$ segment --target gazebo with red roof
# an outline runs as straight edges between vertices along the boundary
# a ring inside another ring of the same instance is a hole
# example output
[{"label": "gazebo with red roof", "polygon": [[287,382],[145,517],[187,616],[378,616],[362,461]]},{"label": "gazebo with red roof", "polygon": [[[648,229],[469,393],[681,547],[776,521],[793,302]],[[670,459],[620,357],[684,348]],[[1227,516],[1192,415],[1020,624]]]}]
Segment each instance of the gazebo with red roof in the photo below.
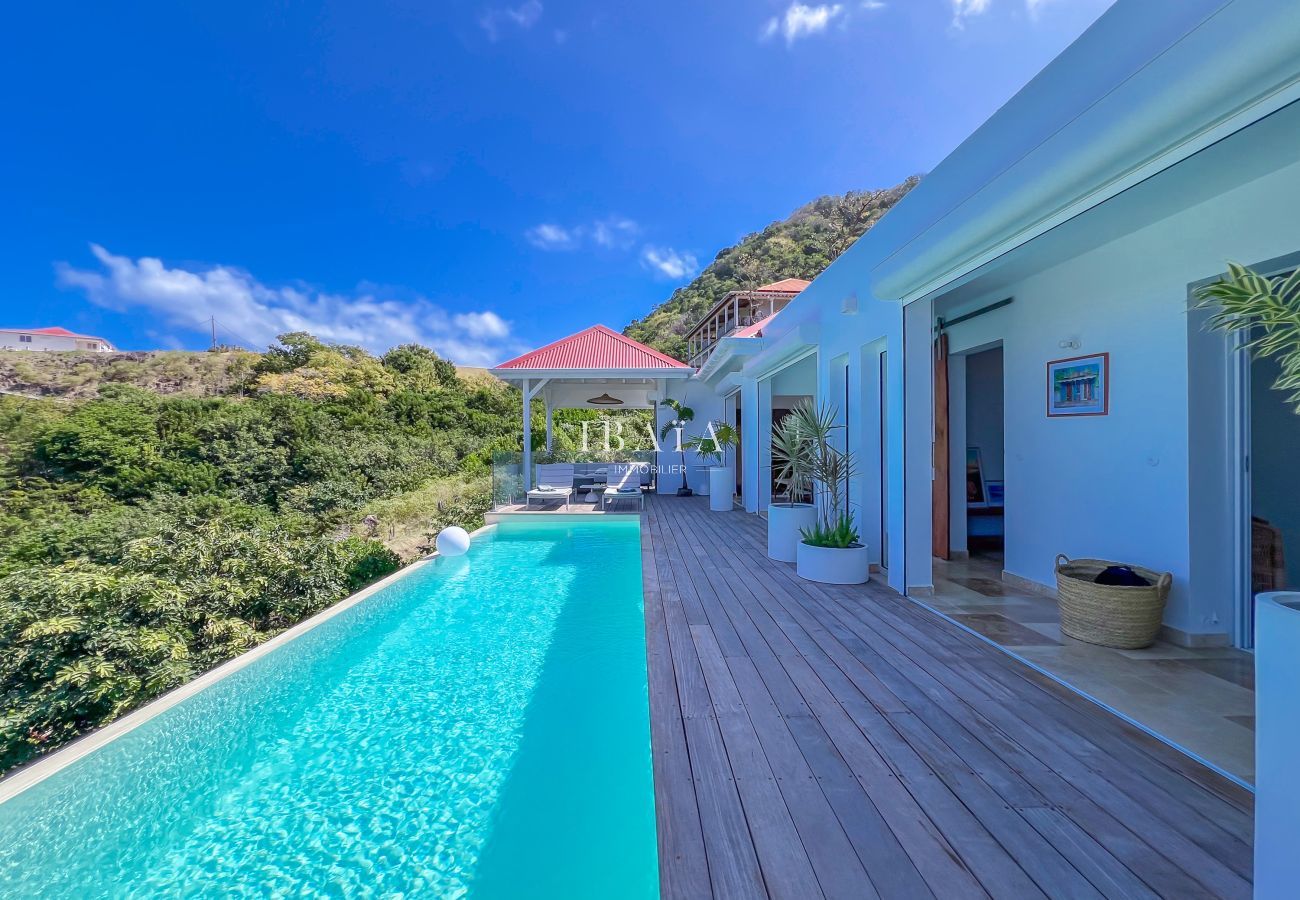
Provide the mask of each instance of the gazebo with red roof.
[{"label": "gazebo with red roof", "polygon": [[659,401],[665,399],[669,381],[691,378],[695,370],[684,363],[602,325],[596,325],[503,363],[489,371],[500,379],[520,385],[523,397],[523,471],[530,473],[532,456],[530,434],[532,400],[540,396],[546,409],[546,449],[552,449],[552,412],[558,408],[625,409],[655,409]]}]

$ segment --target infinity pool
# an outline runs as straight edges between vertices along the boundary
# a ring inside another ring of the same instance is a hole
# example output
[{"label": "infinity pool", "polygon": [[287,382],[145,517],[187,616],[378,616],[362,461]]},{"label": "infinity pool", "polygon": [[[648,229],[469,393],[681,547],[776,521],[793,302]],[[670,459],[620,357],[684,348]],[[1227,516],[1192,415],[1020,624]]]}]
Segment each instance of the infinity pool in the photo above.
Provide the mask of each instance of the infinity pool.
[{"label": "infinity pool", "polygon": [[166,896],[653,897],[658,889],[638,522],[585,516],[573,519],[512,521],[476,538],[467,557],[436,559],[0,804],[0,896],[49,897]]}]

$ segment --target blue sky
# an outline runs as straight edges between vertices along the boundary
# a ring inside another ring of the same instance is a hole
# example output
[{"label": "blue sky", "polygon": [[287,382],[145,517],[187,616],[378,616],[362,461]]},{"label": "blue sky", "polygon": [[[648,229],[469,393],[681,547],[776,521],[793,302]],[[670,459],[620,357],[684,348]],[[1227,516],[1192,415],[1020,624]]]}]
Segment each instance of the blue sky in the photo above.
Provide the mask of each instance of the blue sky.
[{"label": "blue sky", "polygon": [[888,186],[932,167],[1098,16],[1106,0],[891,0],[880,2],[665,2],[630,5],[536,0],[295,4],[230,0],[224,3],[24,4],[8,11],[0,65],[6,137],[0,144],[0,194],[9,232],[0,245],[0,327],[63,325],[136,349],[206,346],[207,318],[215,315],[224,341],[263,346],[279,331],[301,328],[377,350],[416,339],[465,364],[490,364],[598,321],[618,329],[666,297],[728,245],[822,193]]}]

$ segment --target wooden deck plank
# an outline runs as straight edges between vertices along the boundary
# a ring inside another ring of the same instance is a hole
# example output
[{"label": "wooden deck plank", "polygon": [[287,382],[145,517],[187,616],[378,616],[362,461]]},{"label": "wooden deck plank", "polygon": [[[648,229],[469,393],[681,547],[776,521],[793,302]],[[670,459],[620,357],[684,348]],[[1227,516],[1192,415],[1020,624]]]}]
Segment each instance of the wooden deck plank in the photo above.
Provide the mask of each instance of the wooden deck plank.
[{"label": "wooden deck plank", "polygon": [[657,803],[657,831],[661,878],[660,893],[665,900],[688,900],[711,893],[708,865],[682,718],[677,696],[677,683],[672,663],[659,583],[659,574],[649,528],[642,532],[642,556],[650,706],[660,713],[651,717],[651,734],[653,769]]},{"label": "wooden deck plank", "polygon": [[[1125,786],[1139,796],[1150,797],[1152,809],[1162,814],[1169,825],[1189,831],[1206,850],[1223,849],[1234,870],[1243,875],[1249,873],[1249,814],[1235,805],[1225,806],[1215,795],[1222,778],[1199,767],[1211,791],[1185,791],[1185,772],[1142,765],[1142,760],[1133,756],[1141,752],[1122,740],[1125,735],[1111,736],[1113,728],[1099,734],[1111,740],[1111,750],[1104,752],[1091,745],[1090,737],[1098,733],[1081,724],[1076,732],[1070,728],[1053,730],[1053,736],[1063,738],[1066,746],[1086,747],[1104,761],[1119,753],[1134,762],[1133,775],[1117,774],[1138,781]],[[1023,684],[1013,683],[1027,678],[1041,687],[1046,684],[1060,691],[1059,686],[1003,654],[988,654],[988,645],[958,629],[924,631],[905,624],[912,636],[910,646],[899,645],[904,652],[918,661],[938,662],[928,648],[956,640],[974,642],[979,652],[971,657],[1002,681],[1023,691]],[[840,599],[841,606],[854,614],[863,625],[878,630],[892,618],[897,624],[901,615],[915,616],[924,611],[904,600],[884,593],[878,586],[867,586],[882,602],[873,605],[870,616],[861,613],[861,606]],[[1043,703],[1042,691],[1017,694],[1018,704],[1004,704],[999,691],[971,705],[1015,717],[1014,708]],[[1096,707],[1092,704],[1079,704],[1076,696],[1065,694],[1072,703],[1057,704],[1057,708]],[[1012,728],[1023,734],[1035,734],[1023,716]],[[1171,762],[1177,768],[1194,761],[1175,753]],[[1141,776],[1151,777],[1157,790],[1142,789]],[[976,678],[967,678],[957,689],[980,681]],[[1158,744],[1165,752],[1164,759],[1169,759],[1169,748]],[[1173,785],[1174,797],[1162,785]],[[964,674],[970,674],[970,668],[960,664]],[[1114,726],[1116,717],[1110,716],[1108,724]],[[1129,734],[1142,734],[1129,728]],[[842,587],[831,589],[843,593]]]},{"label": "wooden deck plank", "polygon": [[[682,722],[709,877],[709,891],[699,888],[696,897],[757,898],[769,896],[758,859],[758,851],[750,831],[718,726],[683,604],[678,600],[665,600],[662,604],[678,693]],[[676,572],[661,523],[651,515],[643,519],[643,527],[648,527],[659,565],[659,589],[666,594],[671,588],[677,597]],[[661,887],[675,879],[663,869],[672,863],[660,858]],[[656,786],[657,820],[661,828],[665,812]],[[672,714],[672,709],[655,707],[652,694],[651,716]]]},{"label": "wooden deck plank", "polygon": [[[1241,893],[1247,886],[1251,863],[1249,846],[1160,788],[1144,783],[1132,772],[1119,767],[1106,778],[1099,777],[1050,739],[1060,731],[1043,732],[1001,699],[975,697],[969,710],[956,703],[965,686],[951,674],[938,674],[953,691],[953,702],[946,705],[985,748],[970,746],[962,757],[968,760],[984,760],[986,765],[1009,764],[1056,805],[1097,814],[1112,825],[1101,833],[1103,838],[1117,837],[1119,846],[1128,846],[1124,825],[1141,833],[1160,832],[1164,837],[1158,846],[1150,846],[1146,853],[1164,854],[1189,869],[1197,869],[1199,881],[1218,893]],[[927,659],[919,632],[912,643],[899,642],[900,649],[918,661]],[[889,614],[878,608],[878,614],[867,627],[888,628]],[[1219,854],[1207,858],[1206,852]]]},{"label": "wooden deck plank", "polygon": [[[891,679],[889,669],[881,669],[880,674],[888,679],[891,688],[905,695],[913,712],[936,697],[942,705],[924,718],[934,726],[955,715],[972,733],[984,736],[994,753],[987,752],[959,730],[945,730],[945,738],[957,748],[957,756],[996,788],[1009,805],[1019,808],[1042,807],[1043,801],[1036,791],[1026,794],[1014,775],[1009,775],[1003,763],[1004,756],[1023,757],[1018,746],[967,712],[958,698],[916,661],[921,659],[938,668],[942,665],[919,644],[909,647],[909,655],[899,656],[886,649],[902,672]],[[1149,848],[1142,864],[1155,883],[1169,885],[1168,872],[1161,874],[1160,852],[1178,862],[1199,881],[1219,896],[1243,896],[1248,894],[1248,883],[1234,870],[1249,863],[1248,855],[1243,862],[1240,846],[1208,822],[1198,822],[1196,815],[1158,825],[1155,830],[1163,839]],[[1064,784],[1056,774],[1048,771],[1048,780],[1068,789],[1071,803],[1088,804],[1095,798],[1122,808],[1120,815],[1125,823],[1134,817],[1144,834],[1150,830],[1151,813],[1135,804],[1129,795],[1104,782],[1097,798],[1085,797]],[[1113,827],[1099,832],[1104,842],[1132,851],[1118,819],[1112,819]],[[878,646],[863,629],[855,629],[847,619],[839,619],[864,640],[858,649],[868,655]],[[1013,731],[1031,737],[1038,733],[1028,722],[1018,722]],[[986,709],[1002,714],[1008,712],[1001,700],[989,703]],[[1170,802],[1166,797],[1154,803],[1168,821],[1171,817],[1163,804]],[[1111,778],[1132,781],[1132,773],[1118,769]],[[1181,834],[1185,829],[1200,838],[1198,846]],[[958,689],[968,693],[976,689],[973,683],[958,684]],[[914,682],[927,688],[924,693],[911,687]],[[810,594],[826,593],[826,588],[812,588]],[[827,612],[835,617],[836,611],[827,604]],[[1187,887],[1188,879],[1173,879]],[[1209,855],[1217,851],[1224,860]],[[872,611],[879,616],[880,605]]]},{"label": "wooden deck plank", "polygon": [[737,512],[712,514],[701,500],[651,496],[643,520],[647,639],[663,896],[722,896],[1051,897],[1249,896],[1250,797],[1217,775],[911,601],[877,584],[848,587],[814,585],[796,578],[790,566],[766,559],[763,520]]}]

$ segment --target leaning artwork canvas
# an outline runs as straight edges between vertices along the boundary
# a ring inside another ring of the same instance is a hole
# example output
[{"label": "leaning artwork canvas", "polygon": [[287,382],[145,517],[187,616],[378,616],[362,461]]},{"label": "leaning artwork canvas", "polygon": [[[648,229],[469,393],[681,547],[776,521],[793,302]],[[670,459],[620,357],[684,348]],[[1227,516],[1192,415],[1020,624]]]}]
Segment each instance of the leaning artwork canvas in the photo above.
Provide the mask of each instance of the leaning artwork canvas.
[{"label": "leaning artwork canvas", "polygon": [[1051,361],[1047,364],[1048,388],[1048,416],[1074,416],[1107,415],[1109,403],[1109,353],[1091,355]]}]

